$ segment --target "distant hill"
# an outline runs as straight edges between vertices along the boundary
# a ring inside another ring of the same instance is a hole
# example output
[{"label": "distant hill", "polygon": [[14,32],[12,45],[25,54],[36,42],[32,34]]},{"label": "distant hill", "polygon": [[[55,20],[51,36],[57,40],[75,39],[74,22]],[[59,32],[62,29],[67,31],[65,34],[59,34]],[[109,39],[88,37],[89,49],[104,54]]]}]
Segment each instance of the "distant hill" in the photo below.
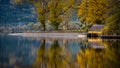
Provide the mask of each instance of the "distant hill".
[{"label": "distant hill", "polygon": [[11,3],[13,2],[10,2],[15,0],[0,0],[0,24],[14,23],[23,22],[36,22],[37,20],[37,15],[35,11],[33,6],[29,4],[23,4],[15,5]]}]

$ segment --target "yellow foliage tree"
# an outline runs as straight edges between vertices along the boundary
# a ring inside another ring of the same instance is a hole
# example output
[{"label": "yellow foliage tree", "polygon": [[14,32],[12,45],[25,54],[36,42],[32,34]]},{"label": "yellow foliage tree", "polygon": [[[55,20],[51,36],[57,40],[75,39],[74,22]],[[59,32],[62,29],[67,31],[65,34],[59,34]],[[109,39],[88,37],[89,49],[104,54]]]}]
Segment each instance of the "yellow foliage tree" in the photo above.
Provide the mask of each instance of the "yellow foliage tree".
[{"label": "yellow foliage tree", "polygon": [[120,35],[120,1],[118,0],[110,0],[110,4],[108,18],[106,20],[107,24],[106,22],[106,26],[103,30],[103,34],[106,35]]},{"label": "yellow foliage tree", "polygon": [[67,18],[63,18],[67,15],[69,14],[67,13],[72,12],[70,10],[74,8],[76,8],[76,2],[80,2],[79,1],[73,0],[19,0],[19,2],[23,2],[32,3],[34,5],[35,5],[38,15],[38,19],[43,27],[44,32],[46,29],[46,21],[50,20],[48,21],[50,21],[52,26],[53,26],[55,30],[58,30],[59,26],[63,21],[64,20]]},{"label": "yellow foliage tree", "polygon": [[82,0],[80,6],[79,5],[78,15],[81,19],[82,22],[86,22],[94,24],[100,24],[104,22],[105,20],[105,15],[107,11],[108,6],[108,2],[110,1],[107,0]]},{"label": "yellow foliage tree", "polygon": [[46,29],[46,22],[47,16],[49,9],[49,5],[48,7],[49,1],[45,0],[47,1],[40,0],[42,1],[39,1],[35,2],[35,6],[38,14],[38,19],[40,22],[43,28],[43,31],[47,30]]},{"label": "yellow foliage tree", "polygon": [[66,19],[63,18],[63,16],[65,16],[67,12],[70,12],[68,11],[72,9],[75,2],[75,0],[52,0],[49,4],[50,7],[49,18],[50,21],[52,26],[53,26],[55,30],[58,30],[60,23],[64,22],[62,21]]}]

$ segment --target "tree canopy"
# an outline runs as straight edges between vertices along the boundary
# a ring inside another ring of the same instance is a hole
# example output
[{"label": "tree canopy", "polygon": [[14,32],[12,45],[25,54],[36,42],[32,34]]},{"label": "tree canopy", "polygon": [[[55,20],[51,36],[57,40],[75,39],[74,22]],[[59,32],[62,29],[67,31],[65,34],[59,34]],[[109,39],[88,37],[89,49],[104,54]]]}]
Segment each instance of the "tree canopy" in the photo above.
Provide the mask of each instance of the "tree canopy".
[{"label": "tree canopy", "polygon": [[72,9],[75,3],[75,0],[64,0],[66,1],[62,0],[53,0],[52,2],[51,0],[49,7],[50,5],[49,19],[51,23],[51,25],[55,28],[53,29],[58,30],[60,23],[64,22],[62,21],[66,19],[62,18],[66,15],[68,14],[66,13],[70,12],[68,11]]},{"label": "tree canopy", "polygon": [[111,7],[110,5],[108,17],[106,20],[106,26],[103,30],[103,34],[112,35],[120,35],[120,19],[119,21],[120,17],[120,1],[118,0],[111,0],[110,3]]},{"label": "tree canopy", "polygon": [[81,21],[90,23],[95,24],[99,24],[104,23],[105,19],[105,15],[107,11],[108,5],[108,1],[106,0],[82,0],[80,6],[79,5],[78,16],[80,17]]},{"label": "tree canopy", "polygon": [[62,17],[65,17],[69,13],[71,9],[75,8],[75,5],[77,1],[75,0],[22,0],[18,1],[18,3],[23,2],[30,3],[34,5],[36,9],[38,15],[38,19],[43,27],[44,32],[46,29],[46,21],[50,21],[51,25],[53,26],[55,30],[58,30],[59,26],[63,21],[64,20],[66,19]]}]

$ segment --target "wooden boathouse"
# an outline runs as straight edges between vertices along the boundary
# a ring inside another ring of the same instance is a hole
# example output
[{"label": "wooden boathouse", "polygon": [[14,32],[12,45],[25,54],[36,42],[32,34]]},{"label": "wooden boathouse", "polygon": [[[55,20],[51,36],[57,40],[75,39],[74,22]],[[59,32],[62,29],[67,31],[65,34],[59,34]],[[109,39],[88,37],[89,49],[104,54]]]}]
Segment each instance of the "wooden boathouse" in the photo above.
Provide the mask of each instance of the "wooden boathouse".
[{"label": "wooden boathouse", "polygon": [[92,26],[88,31],[88,35],[86,36],[91,37],[99,37],[101,35],[102,31],[102,30],[104,27],[104,25],[100,25],[96,24]]}]

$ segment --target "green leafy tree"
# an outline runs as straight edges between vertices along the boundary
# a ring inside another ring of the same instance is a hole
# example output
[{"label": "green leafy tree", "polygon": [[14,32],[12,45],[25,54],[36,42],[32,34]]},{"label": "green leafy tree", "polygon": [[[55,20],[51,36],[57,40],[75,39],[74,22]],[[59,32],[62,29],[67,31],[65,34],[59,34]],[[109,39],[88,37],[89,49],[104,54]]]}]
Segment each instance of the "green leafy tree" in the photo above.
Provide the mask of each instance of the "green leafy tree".
[{"label": "green leafy tree", "polygon": [[27,24],[28,29],[33,30],[34,23],[31,22]]},{"label": "green leafy tree", "polygon": [[37,23],[33,25],[33,29],[36,30],[40,30],[41,25]]}]

